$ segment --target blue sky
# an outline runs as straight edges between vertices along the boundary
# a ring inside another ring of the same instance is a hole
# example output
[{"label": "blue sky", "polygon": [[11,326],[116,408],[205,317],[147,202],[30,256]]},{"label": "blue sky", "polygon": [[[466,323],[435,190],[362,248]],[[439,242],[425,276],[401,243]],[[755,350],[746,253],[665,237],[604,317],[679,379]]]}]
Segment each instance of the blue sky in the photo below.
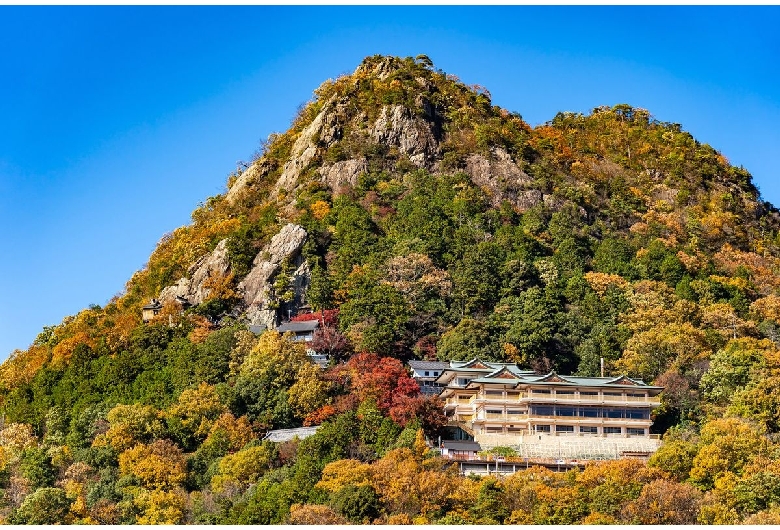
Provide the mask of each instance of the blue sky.
[{"label": "blue sky", "polygon": [[198,203],[223,191],[226,178],[240,160],[248,160],[267,134],[286,130],[297,109],[322,81],[353,70],[367,54],[428,55],[437,67],[490,89],[494,103],[521,114],[532,125],[543,123],[560,111],[588,112],[596,106],[626,103],[648,109],[659,120],[679,123],[695,137],[721,151],[732,163],[749,169],[764,198],[780,206],[780,31],[780,7],[618,7],[512,6],[490,7],[267,7],[122,7],[0,6],[0,249],[0,360],[17,348],[26,348],[45,325],[52,325],[92,304],[104,305],[144,263],[162,235],[186,223]]}]

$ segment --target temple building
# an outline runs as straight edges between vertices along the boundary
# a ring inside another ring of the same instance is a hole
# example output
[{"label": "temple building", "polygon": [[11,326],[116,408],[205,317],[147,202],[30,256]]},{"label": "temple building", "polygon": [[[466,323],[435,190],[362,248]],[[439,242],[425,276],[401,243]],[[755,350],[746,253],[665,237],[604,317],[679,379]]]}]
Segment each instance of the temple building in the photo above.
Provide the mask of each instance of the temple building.
[{"label": "temple building", "polygon": [[445,413],[452,425],[458,425],[484,446],[543,442],[554,438],[559,441],[568,436],[579,440],[615,438],[636,440],[635,445],[645,452],[655,450],[641,441],[655,439],[650,433],[652,410],[660,405],[659,395],[663,388],[649,385],[640,380],[624,376],[610,377],[592,377],[564,376],[552,372],[541,375],[509,363],[487,362],[475,359],[467,362],[451,361],[434,382],[444,387],[439,395],[445,403]]}]

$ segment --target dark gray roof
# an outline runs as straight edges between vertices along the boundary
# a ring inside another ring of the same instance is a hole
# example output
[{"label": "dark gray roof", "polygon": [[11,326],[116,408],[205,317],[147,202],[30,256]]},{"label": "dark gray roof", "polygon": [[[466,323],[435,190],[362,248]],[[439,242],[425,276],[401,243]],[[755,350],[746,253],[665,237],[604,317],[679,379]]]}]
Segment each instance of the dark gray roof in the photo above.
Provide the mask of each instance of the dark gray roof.
[{"label": "dark gray roof", "polygon": [[289,322],[283,323],[275,329],[280,333],[284,333],[290,331],[296,333],[314,331],[319,327],[319,320],[310,320],[312,321]]},{"label": "dark gray roof", "polygon": [[162,304],[156,299],[152,299],[149,304],[146,305],[141,308],[143,309],[160,309],[162,308]]},{"label": "dark gray roof", "polygon": [[430,369],[446,369],[450,367],[449,362],[431,361],[426,361],[412,360],[408,362],[408,363],[411,368],[416,369]]},{"label": "dark gray roof", "polygon": [[450,450],[469,451],[474,451],[478,452],[482,450],[480,444],[474,441],[460,440],[443,440],[441,443],[442,448],[445,448]]},{"label": "dark gray roof", "polygon": [[262,324],[260,325],[250,325],[248,326],[248,330],[257,335],[263,332],[267,329],[266,325]]}]

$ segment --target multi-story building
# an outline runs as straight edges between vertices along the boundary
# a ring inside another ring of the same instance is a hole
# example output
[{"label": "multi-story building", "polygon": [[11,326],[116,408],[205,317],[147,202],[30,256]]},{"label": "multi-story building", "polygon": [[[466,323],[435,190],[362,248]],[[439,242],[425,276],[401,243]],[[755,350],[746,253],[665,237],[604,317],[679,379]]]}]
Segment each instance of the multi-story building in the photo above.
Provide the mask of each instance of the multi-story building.
[{"label": "multi-story building", "polygon": [[505,435],[508,445],[518,440],[542,439],[542,435],[603,438],[650,438],[651,413],[660,403],[658,395],[663,389],[626,376],[610,377],[561,376],[553,372],[543,375],[520,369],[515,364],[486,362],[476,359],[466,362],[452,362],[435,381],[444,387],[440,395],[445,402],[445,413],[453,422],[461,425],[477,439],[496,439],[489,435]]}]

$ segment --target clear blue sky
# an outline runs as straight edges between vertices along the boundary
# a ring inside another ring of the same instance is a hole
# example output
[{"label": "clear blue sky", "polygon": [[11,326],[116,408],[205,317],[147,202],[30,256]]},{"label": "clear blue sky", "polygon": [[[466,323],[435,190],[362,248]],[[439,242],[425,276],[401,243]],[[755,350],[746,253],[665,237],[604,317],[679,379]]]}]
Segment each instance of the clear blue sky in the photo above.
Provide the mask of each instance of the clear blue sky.
[{"label": "clear blue sky", "polygon": [[104,305],[146,261],[161,235],[189,222],[189,215],[201,200],[224,191],[224,182],[239,160],[247,160],[268,133],[286,130],[297,108],[322,81],[353,70],[367,54],[428,55],[438,68],[490,89],[494,103],[521,114],[532,125],[543,123],[560,111],[588,112],[595,106],[625,103],[648,109],[658,120],[675,122],[751,172],[765,199],[780,205],[780,51],[780,7],[306,7],[1,7],[0,12],[0,313],[0,360],[17,348],[27,348],[44,325],[52,325],[92,304]]}]

